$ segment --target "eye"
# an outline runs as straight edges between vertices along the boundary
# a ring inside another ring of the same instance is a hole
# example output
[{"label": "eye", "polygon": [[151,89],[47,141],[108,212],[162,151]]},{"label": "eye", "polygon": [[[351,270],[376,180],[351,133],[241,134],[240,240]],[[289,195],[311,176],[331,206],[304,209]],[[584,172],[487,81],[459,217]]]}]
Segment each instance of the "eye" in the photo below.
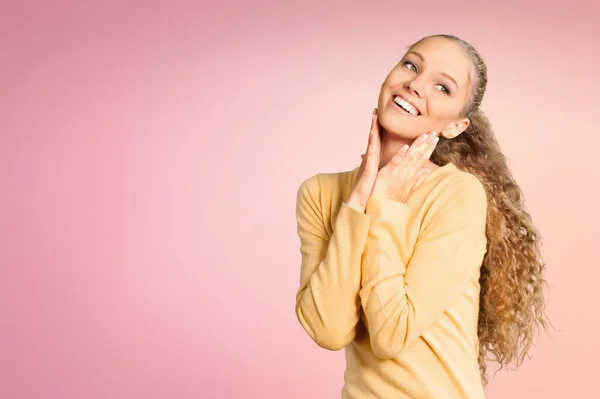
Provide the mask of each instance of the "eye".
[{"label": "eye", "polygon": [[416,73],[417,72],[417,68],[412,62],[408,61],[407,61],[402,64],[406,67],[407,67],[407,69],[411,70]]},{"label": "eye", "polygon": [[450,92],[449,88],[445,85],[441,84],[437,84],[436,87],[440,87],[442,89],[437,89],[439,90],[443,92],[444,92],[449,95],[450,93]]}]

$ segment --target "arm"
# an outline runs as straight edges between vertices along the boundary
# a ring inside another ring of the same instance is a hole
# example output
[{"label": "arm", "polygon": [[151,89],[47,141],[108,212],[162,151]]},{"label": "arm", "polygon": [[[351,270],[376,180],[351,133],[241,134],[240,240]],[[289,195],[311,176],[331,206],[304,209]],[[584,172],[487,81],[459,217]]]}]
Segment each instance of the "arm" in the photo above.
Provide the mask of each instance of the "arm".
[{"label": "arm", "polygon": [[325,229],[320,199],[320,189],[318,177],[314,177],[304,182],[298,190],[296,212],[298,231],[301,243],[300,251],[302,256],[300,286],[296,296],[296,312],[299,322],[312,339],[321,347],[332,350],[340,350],[355,338],[355,326],[359,319],[360,305],[358,294],[360,289],[361,273],[361,259],[368,233],[370,217],[343,203],[336,219],[331,238]]},{"label": "arm", "polygon": [[372,197],[367,205],[367,212],[372,218],[363,265],[362,289],[360,295],[365,312],[373,351],[379,358],[393,358],[414,341],[444,313],[460,296],[474,275],[478,275],[480,266],[486,250],[486,238],[485,233],[487,205],[485,191],[480,182],[473,175],[462,175],[459,180],[450,182],[436,200],[430,212],[434,212],[432,220],[419,235],[412,254],[401,252],[402,242],[406,241],[406,229],[411,210],[408,204],[388,199]]}]

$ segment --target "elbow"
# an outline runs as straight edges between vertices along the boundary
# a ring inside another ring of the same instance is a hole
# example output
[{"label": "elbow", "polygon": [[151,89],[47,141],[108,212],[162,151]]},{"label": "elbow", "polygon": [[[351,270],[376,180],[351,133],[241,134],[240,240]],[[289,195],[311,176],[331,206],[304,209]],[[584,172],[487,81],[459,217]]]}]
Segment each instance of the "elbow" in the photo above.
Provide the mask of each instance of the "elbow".
[{"label": "elbow", "polygon": [[335,333],[328,332],[320,335],[312,335],[311,337],[316,344],[322,348],[332,351],[338,351],[344,349],[352,340],[346,338],[343,334]]},{"label": "elbow", "polygon": [[384,360],[394,359],[398,355],[400,351],[394,350],[391,346],[387,345],[382,345],[378,343],[371,340],[371,347],[374,355],[378,358]]},{"label": "elbow", "polygon": [[395,359],[403,350],[406,346],[406,336],[400,336],[395,329],[391,334],[385,334],[384,331],[371,335],[370,338],[371,348],[375,356],[383,360]]},{"label": "elbow", "polygon": [[354,328],[345,328],[343,323],[338,323],[334,320],[328,323],[324,322],[321,317],[306,317],[306,315],[299,306],[296,310],[297,317],[302,327],[314,342],[320,347],[332,351],[338,351],[346,347],[354,338]]}]

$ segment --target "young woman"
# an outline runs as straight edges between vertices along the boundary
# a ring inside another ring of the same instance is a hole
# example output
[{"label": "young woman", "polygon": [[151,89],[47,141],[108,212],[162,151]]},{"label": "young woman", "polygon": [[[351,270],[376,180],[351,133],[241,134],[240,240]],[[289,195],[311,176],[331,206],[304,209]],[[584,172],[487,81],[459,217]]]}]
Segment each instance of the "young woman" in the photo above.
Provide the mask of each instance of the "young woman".
[{"label": "young woman", "polygon": [[434,35],[415,42],[383,82],[366,150],[361,166],[349,172],[316,174],[299,186],[296,211],[302,258],[300,283],[295,310],[302,326],[317,344],[332,351],[345,348],[346,366],[342,398],[485,398],[483,386],[487,383],[485,359],[491,357],[503,365],[513,362],[520,365],[528,351],[536,328],[547,326],[544,311],[544,265],[540,252],[539,236],[523,206],[521,192],[510,173],[488,121],[479,108],[487,85],[487,69],[480,55],[469,43],[451,35]]}]

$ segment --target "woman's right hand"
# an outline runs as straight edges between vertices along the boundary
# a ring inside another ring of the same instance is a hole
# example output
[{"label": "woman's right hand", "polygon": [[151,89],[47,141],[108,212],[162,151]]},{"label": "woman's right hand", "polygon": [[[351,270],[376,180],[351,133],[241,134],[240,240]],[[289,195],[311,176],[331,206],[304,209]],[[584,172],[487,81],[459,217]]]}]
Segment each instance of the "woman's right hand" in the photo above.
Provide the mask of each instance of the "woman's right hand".
[{"label": "woman's right hand", "polygon": [[372,192],[379,169],[381,143],[377,109],[373,109],[373,113],[371,126],[366,153],[362,155],[362,161],[357,174],[353,187],[346,203],[355,209],[363,213],[365,212],[367,202]]}]

